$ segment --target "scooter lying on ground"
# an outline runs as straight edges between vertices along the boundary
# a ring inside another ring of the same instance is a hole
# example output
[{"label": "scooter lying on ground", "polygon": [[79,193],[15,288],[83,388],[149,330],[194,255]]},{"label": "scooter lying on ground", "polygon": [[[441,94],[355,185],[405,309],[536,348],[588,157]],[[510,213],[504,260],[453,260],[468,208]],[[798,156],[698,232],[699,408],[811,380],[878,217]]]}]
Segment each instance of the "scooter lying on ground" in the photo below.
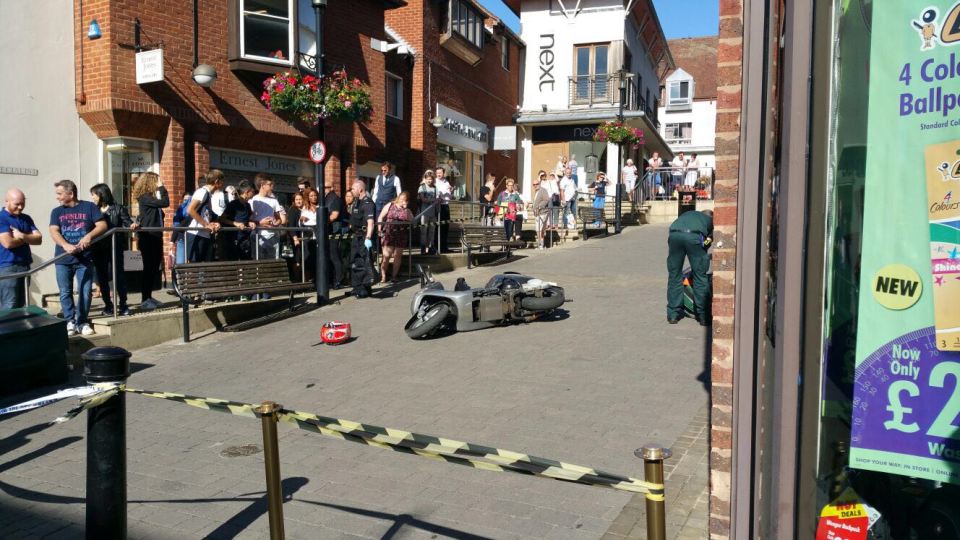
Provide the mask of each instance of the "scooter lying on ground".
[{"label": "scooter lying on ground", "polygon": [[428,337],[443,329],[458,331],[470,331],[517,322],[529,322],[562,306],[565,301],[564,290],[556,284],[513,272],[506,272],[493,276],[483,288],[470,288],[463,278],[459,278],[453,291],[445,290],[442,284],[434,280],[431,271],[418,266],[421,277],[421,290],[414,296],[411,306],[412,317],[406,325],[405,331],[409,337],[414,339]]}]

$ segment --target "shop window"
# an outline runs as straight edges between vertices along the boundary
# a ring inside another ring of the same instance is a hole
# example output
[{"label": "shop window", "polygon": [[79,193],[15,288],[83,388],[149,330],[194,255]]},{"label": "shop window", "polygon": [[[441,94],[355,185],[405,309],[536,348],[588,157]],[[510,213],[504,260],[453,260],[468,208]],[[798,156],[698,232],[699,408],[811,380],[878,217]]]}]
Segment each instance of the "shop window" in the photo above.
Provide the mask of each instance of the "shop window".
[{"label": "shop window", "polygon": [[583,103],[608,102],[615,96],[610,87],[609,63],[610,43],[598,44],[576,46],[574,52],[574,71],[575,75],[572,82],[574,98],[572,103]]},{"label": "shop window", "polygon": [[691,144],[692,136],[692,122],[684,122],[682,123],[669,123],[665,124],[664,137],[668,145],[687,145]]},{"label": "shop window", "polygon": [[676,109],[689,108],[692,102],[693,79],[670,81],[668,84],[668,109]]},{"label": "shop window", "polygon": [[309,7],[311,2],[298,0],[300,9],[294,0],[237,0],[230,7],[237,10],[231,17],[231,59],[275,66],[292,66],[295,52],[298,32],[306,29],[297,23],[297,11],[301,12],[312,21],[312,8],[304,11],[303,7]]},{"label": "shop window", "polygon": [[[143,172],[159,172],[159,167],[157,161],[157,145],[156,141],[127,138],[112,138],[101,140],[100,181],[109,186],[116,200],[120,201],[130,209],[132,215],[138,215],[138,210],[131,198],[133,185]],[[87,198],[85,194],[81,194],[81,198]]]},{"label": "shop window", "polygon": [[386,89],[386,115],[398,119],[403,119],[403,83],[402,79],[390,73],[386,73],[385,79]]},{"label": "shop window", "polygon": [[500,42],[500,55],[501,67],[505,70],[509,71],[510,68],[509,63],[510,40],[505,37],[507,36],[502,36]]}]

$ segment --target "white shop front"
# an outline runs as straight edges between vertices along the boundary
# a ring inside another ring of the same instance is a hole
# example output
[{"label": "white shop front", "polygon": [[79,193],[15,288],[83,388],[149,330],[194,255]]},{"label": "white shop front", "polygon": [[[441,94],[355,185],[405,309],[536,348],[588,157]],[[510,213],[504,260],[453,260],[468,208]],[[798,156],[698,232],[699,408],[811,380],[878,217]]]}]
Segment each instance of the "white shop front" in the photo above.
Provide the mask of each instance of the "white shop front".
[{"label": "white shop front", "polygon": [[483,183],[484,173],[484,155],[488,152],[489,129],[486,124],[438,103],[436,114],[441,123],[437,130],[437,165],[445,170],[445,174],[455,189],[455,195],[457,199],[476,201],[479,195],[479,190]]}]

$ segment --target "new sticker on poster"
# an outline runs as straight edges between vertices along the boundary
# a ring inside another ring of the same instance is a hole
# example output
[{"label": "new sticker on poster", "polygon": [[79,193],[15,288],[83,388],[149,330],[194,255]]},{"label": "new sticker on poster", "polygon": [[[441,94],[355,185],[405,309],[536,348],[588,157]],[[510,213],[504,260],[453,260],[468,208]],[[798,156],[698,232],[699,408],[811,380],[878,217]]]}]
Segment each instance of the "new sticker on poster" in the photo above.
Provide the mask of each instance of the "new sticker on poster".
[{"label": "new sticker on poster", "polygon": [[873,5],[863,239],[850,461],[852,467],[960,484],[960,92],[960,1],[875,0]]}]

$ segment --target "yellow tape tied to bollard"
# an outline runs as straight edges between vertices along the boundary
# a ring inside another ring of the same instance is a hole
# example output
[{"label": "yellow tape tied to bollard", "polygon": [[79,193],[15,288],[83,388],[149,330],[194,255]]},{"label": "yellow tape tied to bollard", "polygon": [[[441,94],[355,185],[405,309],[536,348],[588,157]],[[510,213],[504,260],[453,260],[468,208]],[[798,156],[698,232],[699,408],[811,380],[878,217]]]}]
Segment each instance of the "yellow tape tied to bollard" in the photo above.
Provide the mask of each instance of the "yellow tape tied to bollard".
[{"label": "yellow tape tied to bollard", "polygon": [[[489,471],[512,472],[644,494],[648,500],[664,501],[664,485],[572,464],[482,445],[322,416],[282,408],[277,414],[279,419],[294,425],[300,429],[348,441]],[[254,418],[258,417],[255,405],[219,399],[199,397],[176,393],[151,391],[128,388],[118,388],[123,391],[154,398],[169,400],[207,410]]]}]

